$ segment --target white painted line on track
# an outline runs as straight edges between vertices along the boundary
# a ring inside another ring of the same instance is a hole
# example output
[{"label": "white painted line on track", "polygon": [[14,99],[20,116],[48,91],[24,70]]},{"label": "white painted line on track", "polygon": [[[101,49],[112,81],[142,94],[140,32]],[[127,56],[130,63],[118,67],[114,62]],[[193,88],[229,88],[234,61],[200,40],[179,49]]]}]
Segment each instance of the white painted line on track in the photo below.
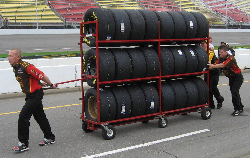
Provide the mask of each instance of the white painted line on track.
[{"label": "white painted line on track", "polygon": [[42,50],[44,49],[32,49],[38,51]]},{"label": "white painted line on track", "polygon": [[163,139],[150,142],[142,144],[137,145],[124,148],[118,149],[111,151],[101,153],[93,155],[82,157],[83,158],[92,158],[105,156],[110,155],[121,152],[125,151],[132,150],[143,147],[150,146],[155,144],[159,144],[160,143],[169,141],[179,139],[181,138],[190,136],[206,132],[211,131],[208,129],[205,129],[201,130],[188,133],[183,134],[176,136]]}]

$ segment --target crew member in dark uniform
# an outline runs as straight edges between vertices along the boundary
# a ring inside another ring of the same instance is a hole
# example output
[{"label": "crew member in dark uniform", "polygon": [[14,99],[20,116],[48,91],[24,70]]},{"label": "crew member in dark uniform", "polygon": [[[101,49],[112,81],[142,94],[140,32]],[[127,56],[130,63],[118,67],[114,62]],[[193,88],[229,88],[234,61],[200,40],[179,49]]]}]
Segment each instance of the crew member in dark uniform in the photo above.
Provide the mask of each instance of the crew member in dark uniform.
[{"label": "crew member in dark uniform", "polygon": [[[209,106],[211,109],[215,109],[214,101],[213,99],[213,95],[216,99],[217,101],[217,109],[220,109],[222,106],[222,102],[223,104],[224,99],[221,95],[217,86],[218,85],[220,72],[219,69],[212,69],[210,70],[209,71]],[[212,64],[216,62],[217,58],[213,50],[209,50],[209,63],[213,63]],[[207,43],[206,41],[202,41],[200,45],[207,51]],[[207,76],[205,73],[205,81],[207,81]]]},{"label": "crew member in dark uniform", "polygon": [[[44,112],[43,107],[42,100],[44,94],[42,88],[44,86],[51,86],[51,88],[57,88],[57,84],[52,84],[48,77],[44,73],[38,69],[33,65],[27,62],[21,60],[21,51],[18,49],[13,49],[9,51],[9,62],[12,66],[15,74],[16,79],[20,84],[22,92],[26,94],[25,102],[26,102],[21,111],[19,115],[18,126],[18,137],[19,141],[18,146],[13,148],[14,151],[21,152],[25,151],[29,149],[28,147],[30,119],[33,114],[34,118],[39,125],[44,134],[44,141],[39,144],[41,146],[49,144],[55,143],[55,135],[51,132],[51,128],[48,120]],[[40,80],[44,81],[46,83],[41,83]]]},{"label": "crew member in dark uniform", "polygon": [[229,55],[227,51],[228,51],[228,47],[226,46],[220,46],[219,48],[220,58],[213,64],[207,64],[209,65],[209,69],[221,68],[223,69],[223,73],[229,78],[229,83],[230,89],[232,96],[232,102],[234,107],[234,111],[232,114],[232,115],[237,116],[243,112],[243,108],[244,106],[242,105],[241,98],[239,92],[241,86],[243,82],[243,76],[241,72],[241,70],[238,66],[236,60],[233,56],[234,55]]}]

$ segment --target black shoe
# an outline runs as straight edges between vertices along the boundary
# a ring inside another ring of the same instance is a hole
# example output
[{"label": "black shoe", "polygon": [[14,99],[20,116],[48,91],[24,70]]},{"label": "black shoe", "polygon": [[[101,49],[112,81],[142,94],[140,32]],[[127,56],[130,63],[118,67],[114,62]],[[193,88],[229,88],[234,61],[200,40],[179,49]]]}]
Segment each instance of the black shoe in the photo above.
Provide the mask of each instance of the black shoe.
[{"label": "black shoe", "polygon": [[209,108],[214,109],[215,109],[215,105],[209,105]]},{"label": "black shoe", "polygon": [[244,112],[243,110],[236,110],[230,115],[237,116]]},{"label": "black shoe", "polygon": [[13,151],[18,152],[23,152],[29,150],[29,147],[27,146],[23,143],[19,142],[17,147],[15,147],[14,146]]},{"label": "black shoe", "polygon": [[220,109],[222,106],[223,100],[224,102],[224,98],[222,96],[222,98],[217,104],[217,109]]}]

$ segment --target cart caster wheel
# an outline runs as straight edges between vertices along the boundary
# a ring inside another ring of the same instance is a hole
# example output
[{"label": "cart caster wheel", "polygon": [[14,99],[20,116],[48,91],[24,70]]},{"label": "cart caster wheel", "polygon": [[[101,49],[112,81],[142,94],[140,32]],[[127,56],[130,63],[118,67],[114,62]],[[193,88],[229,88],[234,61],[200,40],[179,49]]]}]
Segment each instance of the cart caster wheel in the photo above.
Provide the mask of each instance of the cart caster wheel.
[{"label": "cart caster wheel", "polygon": [[82,127],[83,131],[85,131],[87,133],[94,131],[89,129],[87,127],[87,122],[83,120],[82,121]]},{"label": "cart caster wheel", "polygon": [[114,138],[116,134],[115,128],[111,125],[107,125],[109,126],[102,126],[102,135],[105,140],[110,140]]},{"label": "cart caster wheel", "polygon": [[168,125],[168,121],[166,117],[160,117],[158,121],[158,124],[160,128],[164,128]]},{"label": "cart caster wheel", "polygon": [[208,107],[206,107],[202,109],[201,113],[201,117],[205,120],[210,119],[212,113],[210,108]]}]

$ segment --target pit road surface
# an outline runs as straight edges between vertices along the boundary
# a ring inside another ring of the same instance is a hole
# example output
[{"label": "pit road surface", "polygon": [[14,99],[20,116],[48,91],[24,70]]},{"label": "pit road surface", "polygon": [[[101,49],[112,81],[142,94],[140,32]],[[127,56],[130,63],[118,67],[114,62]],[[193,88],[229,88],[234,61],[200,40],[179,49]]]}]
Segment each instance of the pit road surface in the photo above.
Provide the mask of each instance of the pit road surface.
[{"label": "pit road surface", "polygon": [[[80,42],[80,36],[81,35],[77,34],[51,35],[46,34],[44,35],[0,35],[0,54],[8,54],[8,53],[10,49],[19,48],[24,53],[46,52],[54,52],[75,51],[80,51],[80,45],[77,44]],[[225,42],[230,44],[230,46],[234,46],[249,45],[249,41],[250,33],[210,33],[210,36],[213,37],[213,43],[215,46],[219,46],[221,42]],[[89,48],[84,42],[83,46],[83,50],[88,50]]]},{"label": "pit road surface", "polygon": [[250,128],[249,124],[250,120],[250,104],[249,90],[250,88],[250,73],[245,71],[244,75],[245,81],[240,90],[242,101],[245,106],[245,113],[239,116],[231,116],[233,109],[231,101],[231,96],[228,84],[228,79],[224,76],[220,76],[219,89],[225,100],[221,109],[212,109],[212,117],[208,120],[202,120],[200,113],[194,112],[184,116],[180,115],[172,116],[168,117],[169,125],[165,128],[158,128],[158,119],[152,120],[145,124],[139,122],[115,127],[117,133],[115,138],[111,140],[104,140],[102,137],[102,130],[99,129],[90,133],[85,133],[81,128],[81,102],[79,99],[81,96],[81,91],[77,88],[65,91],[58,89],[52,91],[57,91],[58,93],[51,92],[51,90],[46,90],[43,102],[46,114],[50,122],[53,131],[56,136],[56,144],[40,147],[39,142],[43,140],[43,135],[39,127],[32,116],[30,122],[30,142],[29,146],[30,150],[23,153],[14,153],[11,149],[18,144],[17,133],[17,122],[19,113],[24,103],[24,95],[14,94],[16,98],[7,98],[8,94],[4,94],[0,95],[0,131],[1,143],[0,148],[1,158],[17,157],[22,158],[44,157],[51,158],[77,158],[89,156],[101,156],[107,158],[118,158],[116,157],[127,158],[129,157],[138,158],[142,157],[147,158],[155,157],[180,158],[207,158],[214,157],[218,158],[231,157],[244,157],[246,158],[250,156]]}]

